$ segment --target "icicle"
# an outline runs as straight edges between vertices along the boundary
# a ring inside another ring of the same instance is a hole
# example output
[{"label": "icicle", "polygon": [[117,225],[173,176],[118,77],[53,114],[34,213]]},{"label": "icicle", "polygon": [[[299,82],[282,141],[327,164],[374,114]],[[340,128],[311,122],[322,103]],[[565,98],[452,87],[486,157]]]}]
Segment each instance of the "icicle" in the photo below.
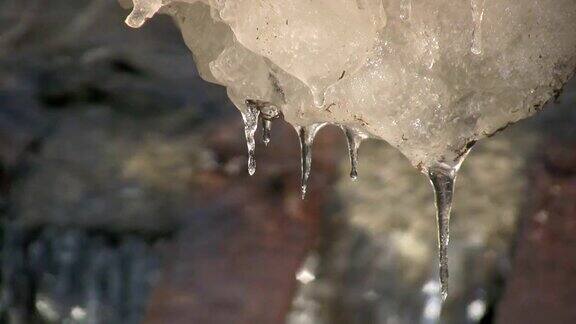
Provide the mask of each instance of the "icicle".
[{"label": "icicle", "polygon": [[154,15],[162,6],[162,0],[134,0],[133,3],[134,6],[132,11],[126,19],[125,22],[127,25],[133,28],[139,28],[144,24],[146,20],[154,16]]},{"label": "icicle", "polygon": [[483,18],[484,12],[484,4],[485,0],[471,0],[472,13],[473,27],[473,37],[471,49],[471,52],[477,55],[482,54],[482,33],[481,26]]},{"label": "icicle", "polygon": [[246,100],[246,105],[252,107],[256,109],[260,112],[260,119],[262,126],[262,139],[263,143],[267,146],[269,144],[271,135],[272,120],[280,117],[280,110],[276,106],[272,105],[268,102],[265,102],[257,100]]},{"label": "icicle", "polygon": [[302,199],[305,199],[306,192],[308,179],[310,175],[312,159],[312,145],[315,137],[317,133],[327,123],[320,123],[316,124],[313,124],[309,126],[302,126],[304,127],[297,126],[295,127],[299,137],[301,149],[301,187]]},{"label": "icicle", "polygon": [[400,3],[400,19],[404,21],[409,21],[411,15],[412,7],[412,1],[410,0],[401,0]]},{"label": "icicle", "polygon": [[352,180],[357,180],[358,174],[357,170],[358,162],[358,149],[363,140],[367,138],[365,134],[359,131],[349,127],[341,126],[341,128],[344,132],[347,139],[350,160],[351,166],[350,176]]},{"label": "icicle", "polygon": [[245,111],[241,111],[245,127],[245,135],[247,144],[248,154],[248,172],[251,176],[256,172],[255,150],[255,141],[254,137],[257,129],[258,123],[259,110],[254,107],[250,105],[247,105],[247,109]]},{"label": "icicle", "polygon": [[262,140],[266,147],[269,143],[270,142],[271,134],[272,121],[268,119],[262,118],[261,117],[262,129]]},{"label": "icicle", "polygon": [[429,169],[429,177],[435,193],[435,201],[437,212],[438,239],[439,257],[439,274],[440,278],[442,299],[445,300],[448,292],[448,279],[449,275],[448,268],[448,260],[447,251],[449,240],[449,228],[450,214],[452,203],[454,184],[456,175],[456,171],[452,168],[443,164],[439,164]]},{"label": "icicle", "polygon": [[326,89],[319,88],[311,85],[310,90],[312,94],[313,101],[316,107],[321,107],[324,105],[325,99],[325,93]]},{"label": "icicle", "polygon": [[441,294],[442,300],[446,300],[448,293],[448,279],[449,277],[448,262],[449,226],[455,182],[458,170],[468,153],[473,143],[471,143],[465,152],[453,166],[446,163],[439,162],[428,169],[428,175],[434,190],[435,198],[435,204],[437,212],[438,245],[439,265],[439,273],[441,288]]}]

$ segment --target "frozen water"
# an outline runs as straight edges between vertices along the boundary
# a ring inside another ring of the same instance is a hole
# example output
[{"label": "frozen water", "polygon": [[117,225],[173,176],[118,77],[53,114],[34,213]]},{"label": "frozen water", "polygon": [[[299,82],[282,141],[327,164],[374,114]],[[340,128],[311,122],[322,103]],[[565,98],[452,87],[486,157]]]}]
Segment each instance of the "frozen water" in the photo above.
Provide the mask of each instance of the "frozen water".
[{"label": "frozen water", "polygon": [[368,136],[360,131],[354,129],[346,126],[341,126],[342,129],[346,137],[347,141],[348,148],[350,161],[351,165],[350,178],[353,180],[357,180],[358,174],[358,150],[363,140],[365,140]]},{"label": "frozen water", "polygon": [[[205,80],[226,86],[230,99],[243,114],[249,155],[248,170],[251,175],[255,172],[254,137],[260,118],[264,129],[263,140],[269,142],[270,118],[265,117],[264,110],[275,111],[296,128],[302,145],[302,190],[304,196],[312,162],[311,147],[316,131],[327,122],[388,142],[400,150],[412,164],[430,177],[437,193],[442,293],[447,291],[447,267],[446,251],[450,205],[456,172],[471,144],[539,111],[544,103],[556,94],[572,75],[576,66],[576,2],[572,0],[477,0],[463,1],[441,0],[426,1],[394,0],[265,0],[134,0],[134,9],[125,22],[132,27],[138,27],[160,10],[173,16],[194,56],[200,74]],[[352,178],[356,173],[356,139],[347,134],[351,148]]]},{"label": "frozen water", "polygon": [[301,189],[302,199],[304,199],[306,195],[307,187],[307,183],[311,172],[312,156],[312,145],[315,137],[317,133],[320,129],[326,125],[324,122],[319,124],[314,124],[307,126],[297,126],[296,129],[300,141],[301,151]]},{"label": "frozen water", "polygon": [[442,0],[413,2],[408,0],[355,0],[291,1],[207,0],[203,1],[137,0],[127,22],[132,26],[138,26],[156,11],[163,11],[174,16],[197,63],[201,77],[225,86],[241,110],[245,99],[259,100],[280,110],[286,120],[296,126],[325,122],[354,127],[393,145],[424,171],[439,161],[454,164],[468,143],[494,133],[509,124],[531,115],[562,86],[574,71],[576,44],[576,3],[571,0],[501,0],[487,2],[483,0],[458,1]]},{"label": "frozen water", "polygon": [[474,23],[473,32],[473,37],[471,50],[473,54],[480,55],[482,52],[482,23],[484,12],[484,4],[485,0],[471,0],[472,13],[473,25]]}]

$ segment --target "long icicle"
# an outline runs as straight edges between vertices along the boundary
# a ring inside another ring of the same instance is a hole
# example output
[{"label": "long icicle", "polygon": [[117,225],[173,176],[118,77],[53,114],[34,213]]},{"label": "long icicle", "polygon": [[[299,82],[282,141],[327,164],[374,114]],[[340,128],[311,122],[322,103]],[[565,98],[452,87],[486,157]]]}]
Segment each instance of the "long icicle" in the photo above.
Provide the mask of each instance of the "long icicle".
[{"label": "long icicle", "polygon": [[256,146],[254,137],[257,129],[258,124],[259,110],[251,105],[246,106],[246,110],[241,112],[244,123],[245,129],[245,135],[247,144],[248,154],[248,171],[249,175],[253,175],[256,171],[255,148]]},{"label": "long icicle", "polygon": [[358,169],[358,150],[363,140],[367,138],[364,134],[352,128],[344,126],[341,126],[341,128],[345,134],[347,140],[349,155],[351,166],[350,176],[353,181],[357,180],[358,174],[357,167]]},{"label": "long icicle", "polygon": [[312,145],[315,137],[317,133],[322,127],[326,125],[325,123],[319,123],[317,124],[313,124],[309,126],[295,127],[298,134],[301,148],[301,194],[302,199],[305,199],[307,189],[307,185],[311,170],[312,158]]},{"label": "long icicle", "polygon": [[466,152],[459,157],[455,164],[451,165],[440,161],[428,169],[428,176],[434,190],[437,222],[438,242],[439,268],[439,275],[441,287],[441,295],[443,302],[447,298],[449,287],[449,278],[448,255],[449,236],[450,232],[449,227],[453,196],[456,177],[462,163],[468,154],[473,144],[473,142],[468,145]]},{"label": "long icicle", "polygon": [[447,251],[449,242],[449,229],[450,215],[452,204],[454,185],[456,174],[455,170],[448,166],[440,164],[429,169],[429,175],[430,181],[434,189],[437,214],[438,238],[439,268],[439,272],[441,287],[441,296],[444,301],[448,293],[448,280],[449,276]]}]

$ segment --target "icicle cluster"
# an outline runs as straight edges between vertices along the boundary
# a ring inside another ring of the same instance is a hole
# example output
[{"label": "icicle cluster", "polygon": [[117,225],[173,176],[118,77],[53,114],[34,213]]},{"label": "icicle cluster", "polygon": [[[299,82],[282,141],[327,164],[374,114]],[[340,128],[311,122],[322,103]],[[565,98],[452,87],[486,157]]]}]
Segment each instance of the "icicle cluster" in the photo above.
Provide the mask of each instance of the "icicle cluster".
[{"label": "icicle cluster", "polygon": [[576,2],[572,0],[474,0],[464,1],[442,0],[419,1],[401,0],[133,0],[133,9],[126,21],[129,26],[138,27],[159,11],[172,15],[182,32],[184,40],[192,52],[200,74],[205,80],[225,86],[230,98],[242,113],[249,154],[248,172],[255,173],[255,135],[258,125],[262,124],[264,144],[269,142],[272,121],[280,116],[296,127],[302,149],[302,191],[304,196],[312,162],[311,147],[316,133],[327,123],[340,125],[348,140],[352,165],[351,178],[357,177],[357,151],[361,141],[368,137],[382,139],[399,149],[413,164],[430,177],[437,196],[442,294],[447,295],[447,263],[448,223],[456,173],[472,143],[536,112],[568,79],[576,66]]}]

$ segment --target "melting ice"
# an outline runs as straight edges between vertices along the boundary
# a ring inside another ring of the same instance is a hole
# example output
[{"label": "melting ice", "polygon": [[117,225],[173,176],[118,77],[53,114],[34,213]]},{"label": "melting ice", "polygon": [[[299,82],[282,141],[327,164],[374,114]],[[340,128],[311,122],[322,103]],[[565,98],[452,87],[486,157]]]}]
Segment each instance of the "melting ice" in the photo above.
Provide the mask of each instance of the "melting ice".
[{"label": "melting ice", "polygon": [[445,299],[448,289],[447,252],[451,204],[457,172],[472,143],[537,112],[562,86],[572,75],[576,67],[576,2],[572,0],[477,0],[463,1],[441,0],[420,1],[402,0],[273,0],[263,1],[241,0],[133,0],[134,9],[125,22],[137,28],[158,11],[172,15],[195,59],[200,76],[208,81],[225,86],[231,100],[243,114],[248,152],[248,173],[255,173],[255,136],[259,123],[262,129],[262,141],[269,143],[272,120],[281,116],[296,128],[302,151],[302,194],[305,195],[312,161],[312,144],[317,131],[328,123],[341,126],[348,141],[352,178],[357,177],[358,149],[361,141],[368,137],[384,140],[400,150],[412,164],[429,177],[436,195],[441,293]]}]

